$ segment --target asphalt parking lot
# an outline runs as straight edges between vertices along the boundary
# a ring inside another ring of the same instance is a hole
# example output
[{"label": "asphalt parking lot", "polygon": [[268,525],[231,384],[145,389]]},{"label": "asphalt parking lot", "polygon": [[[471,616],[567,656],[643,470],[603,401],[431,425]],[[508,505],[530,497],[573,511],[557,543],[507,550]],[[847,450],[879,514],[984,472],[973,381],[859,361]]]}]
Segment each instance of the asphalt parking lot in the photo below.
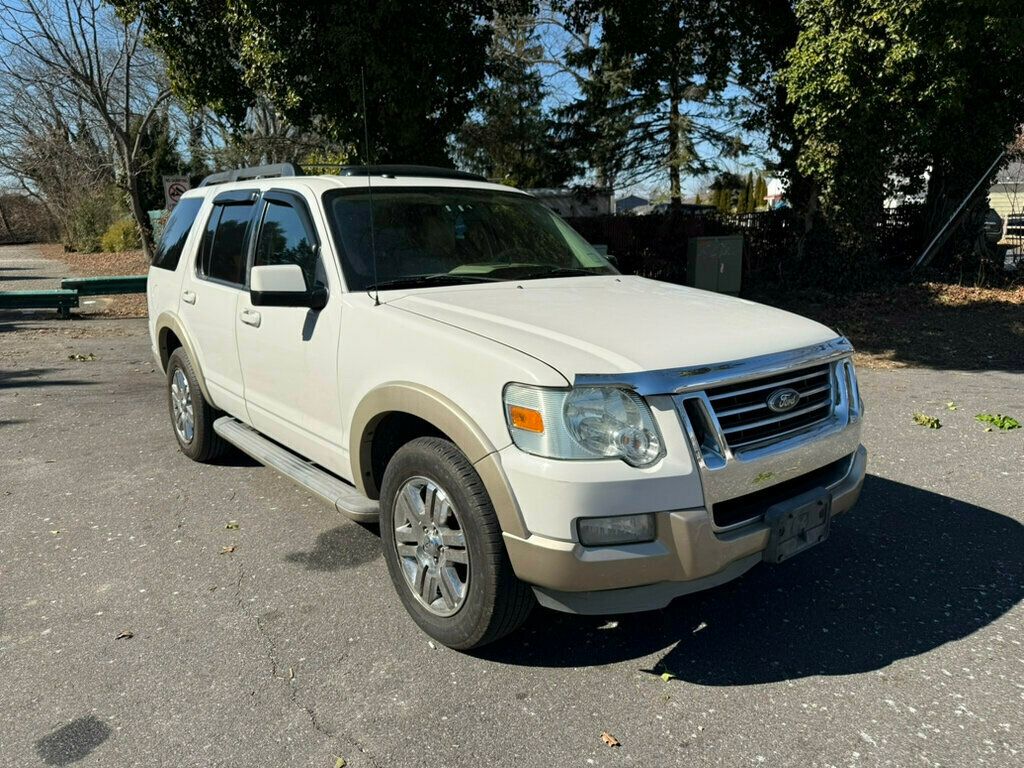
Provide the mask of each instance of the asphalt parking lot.
[{"label": "asphalt parking lot", "polygon": [[[334,766],[339,756],[350,766],[1001,766],[1024,765],[1024,432],[985,432],[972,415],[984,410],[1024,416],[1024,375],[907,370],[863,371],[870,473],[859,507],[835,524],[830,541],[781,567],[759,567],[732,585],[677,601],[663,612],[604,619],[573,617],[537,610],[522,632],[473,656],[433,646],[407,617],[391,589],[375,532],[347,521],[286,480],[236,454],[214,467],[193,464],[177,451],[166,411],[162,375],[151,362],[144,320],[0,318],[0,766]],[[940,415],[944,428],[930,431],[910,422],[915,410]],[[605,730],[622,744],[612,749],[601,741]]]}]

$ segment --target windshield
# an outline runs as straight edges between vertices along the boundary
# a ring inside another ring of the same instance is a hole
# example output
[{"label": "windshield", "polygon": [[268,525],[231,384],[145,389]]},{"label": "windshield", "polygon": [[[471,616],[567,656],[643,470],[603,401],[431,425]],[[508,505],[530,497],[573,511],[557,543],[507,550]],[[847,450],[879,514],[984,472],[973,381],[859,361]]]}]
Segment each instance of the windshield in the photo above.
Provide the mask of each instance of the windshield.
[{"label": "windshield", "polygon": [[[371,239],[370,197],[365,191],[333,190],[324,194],[324,202],[350,290],[379,289],[584,275],[618,274],[609,262],[568,225],[533,198],[516,193],[452,188],[388,188],[372,191],[373,230]],[[376,253],[376,281],[373,260],[374,249]]]}]

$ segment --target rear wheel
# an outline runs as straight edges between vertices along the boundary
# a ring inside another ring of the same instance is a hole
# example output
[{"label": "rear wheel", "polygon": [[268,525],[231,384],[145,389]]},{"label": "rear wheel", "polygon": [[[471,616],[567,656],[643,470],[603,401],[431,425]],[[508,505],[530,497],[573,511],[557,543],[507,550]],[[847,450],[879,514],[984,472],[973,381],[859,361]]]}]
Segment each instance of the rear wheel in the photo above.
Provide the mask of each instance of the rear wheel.
[{"label": "rear wheel", "polygon": [[190,458],[199,462],[207,462],[219,457],[225,450],[226,444],[213,429],[213,421],[220,415],[204,398],[190,360],[184,348],[178,347],[171,355],[168,361],[167,372],[168,403],[173,429],[181,451]]},{"label": "rear wheel", "polygon": [[385,469],[381,497],[381,534],[389,573],[403,603],[417,624],[429,635],[451,648],[466,650],[485,645],[517,629],[527,617],[535,601],[531,589],[514,575],[506,552],[495,512],[478,474],[463,453],[450,441],[432,437],[413,440],[398,450]]}]

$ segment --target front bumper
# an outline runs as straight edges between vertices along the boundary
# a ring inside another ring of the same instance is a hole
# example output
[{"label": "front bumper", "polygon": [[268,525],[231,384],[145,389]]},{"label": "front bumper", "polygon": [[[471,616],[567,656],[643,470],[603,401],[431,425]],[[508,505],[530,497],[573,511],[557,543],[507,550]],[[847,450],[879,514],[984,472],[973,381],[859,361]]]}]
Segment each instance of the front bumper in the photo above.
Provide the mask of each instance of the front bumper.
[{"label": "front bumper", "polygon": [[[532,535],[525,539],[504,533],[506,546],[515,571],[520,578],[533,585],[539,601],[547,607],[574,613],[597,614],[628,613],[662,608],[676,597],[716,586],[738,577],[761,561],[769,539],[769,528],[762,522],[753,522],[728,531],[716,530],[709,509],[703,507],[657,513],[657,539],[652,542],[627,546],[588,548],[574,542]],[[849,469],[838,481],[828,486],[832,501],[830,514],[834,517],[847,512],[859,498],[865,475],[867,453],[862,445],[849,455]]]}]

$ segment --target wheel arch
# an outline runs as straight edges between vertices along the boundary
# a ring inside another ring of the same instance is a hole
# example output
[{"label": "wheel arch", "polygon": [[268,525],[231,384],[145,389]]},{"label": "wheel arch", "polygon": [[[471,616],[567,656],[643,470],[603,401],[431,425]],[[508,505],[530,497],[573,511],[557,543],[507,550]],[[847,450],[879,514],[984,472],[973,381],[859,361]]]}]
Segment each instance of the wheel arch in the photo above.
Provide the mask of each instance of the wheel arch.
[{"label": "wheel arch", "polygon": [[465,411],[446,396],[432,389],[410,382],[393,382],[379,386],[367,393],[356,409],[352,421],[349,441],[353,481],[363,494],[374,499],[379,498],[382,454],[379,441],[387,440],[389,427],[405,430],[392,444],[390,455],[409,439],[430,435],[443,437],[451,441],[463,452],[479,474],[490,497],[503,531],[525,536],[525,527],[520,510],[500,464],[498,449]]},{"label": "wheel arch", "polygon": [[202,393],[207,402],[213,402],[194,347],[178,318],[169,312],[165,312],[159,316],[155,324],[158,350],[162,369],[166,372],[170,356],[178,346],[184,348],[190,360]]}]

